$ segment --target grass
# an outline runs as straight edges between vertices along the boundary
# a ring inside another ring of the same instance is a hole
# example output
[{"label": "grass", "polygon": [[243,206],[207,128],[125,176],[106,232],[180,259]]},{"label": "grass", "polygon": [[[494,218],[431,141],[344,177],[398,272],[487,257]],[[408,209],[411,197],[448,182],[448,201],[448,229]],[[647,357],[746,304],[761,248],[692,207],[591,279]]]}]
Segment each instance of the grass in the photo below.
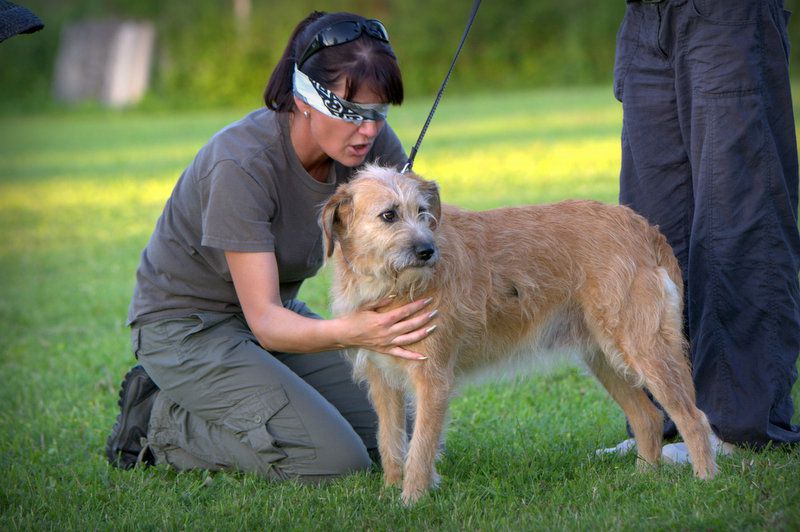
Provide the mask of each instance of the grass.
[{"label": "grass", "polygon": [[[562,368],[549,374],[467,388],[453,403],[441,488],[410,510],[399,505],[397,491],[383,489],[379,473],[354,475],[317,488],[296,483],[272,484],[248,474],[193,472],[180,474],[163,467],[124,472],[107,467],[101,449],[115,417],[118,382],[133,362],[124,321],[139,255],[180,172],[211,134],[246,111],[186,113],[57,113],[0,119],[0,349],[0,529],[272,529],[276,530],[547,529],[800,529],[800,458],[797,451],[742,452],[721,462],[721,475],[712,482],[697,482],[686,467],[667,467],[645,474],[636,473],[632,457],[589,458],[595,448],[613,444],[626,436],[623,415],[595,382],[576,369]],[[621,113],[608,88],[548,91],[445,99],[420,150],[415,170],[439,181],[445,201],[474,209],[582,197],[616,201]],[[431,102],[418,100],[393,113],[392,122],[408,149],[414,142]],[[303,296],[315,309],[326,309],[329,274],[324,272],[304,286]]]}]

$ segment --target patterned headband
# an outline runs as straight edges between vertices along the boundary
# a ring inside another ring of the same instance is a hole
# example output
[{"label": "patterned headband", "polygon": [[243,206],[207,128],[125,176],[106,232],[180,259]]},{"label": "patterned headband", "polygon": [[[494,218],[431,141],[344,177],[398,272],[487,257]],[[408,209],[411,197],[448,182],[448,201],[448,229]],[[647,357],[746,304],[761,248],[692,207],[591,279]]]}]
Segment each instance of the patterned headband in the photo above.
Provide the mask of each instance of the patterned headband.
[{"label": "patterned headband", "polygon": [[359,104],[344,100],[299,70],[295,64],[293,79],[293,91],[296,96],[315,109],[328,116],[354,123],[359,124],[363,121],[380,121],[385,120],[388,114],[389,104]]}]

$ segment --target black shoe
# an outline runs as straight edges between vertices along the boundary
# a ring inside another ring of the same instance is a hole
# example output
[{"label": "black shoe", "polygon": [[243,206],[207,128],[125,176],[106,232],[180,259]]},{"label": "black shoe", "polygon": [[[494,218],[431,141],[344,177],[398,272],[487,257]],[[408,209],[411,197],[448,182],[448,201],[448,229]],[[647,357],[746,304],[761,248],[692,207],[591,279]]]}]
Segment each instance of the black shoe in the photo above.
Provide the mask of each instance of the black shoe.
[{"label": "black shoe", "polygon": [[113,466],[124,469],[131,469],[140,461],[148,465],[154,465],[155,461],[151,451],[147,448],[143,448],[141,441],[146,437],[152,407],[158,388],[147,374],[142,366],[137,365],[128,372],[121,385],[120,398],[118,402],[121,410],[107,440],[105,450],[108,461]]}]

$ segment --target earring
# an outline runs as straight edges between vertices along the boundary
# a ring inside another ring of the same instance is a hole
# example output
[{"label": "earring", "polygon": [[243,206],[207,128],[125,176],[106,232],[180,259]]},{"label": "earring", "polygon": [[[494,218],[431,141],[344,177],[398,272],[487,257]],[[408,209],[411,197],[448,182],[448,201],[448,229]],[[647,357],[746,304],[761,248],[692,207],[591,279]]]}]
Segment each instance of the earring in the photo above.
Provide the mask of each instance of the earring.
[{"label": "earring", "polygon": [[303,115],[307,120],[310,116],[310,115],[309,111],[303,111]]}]

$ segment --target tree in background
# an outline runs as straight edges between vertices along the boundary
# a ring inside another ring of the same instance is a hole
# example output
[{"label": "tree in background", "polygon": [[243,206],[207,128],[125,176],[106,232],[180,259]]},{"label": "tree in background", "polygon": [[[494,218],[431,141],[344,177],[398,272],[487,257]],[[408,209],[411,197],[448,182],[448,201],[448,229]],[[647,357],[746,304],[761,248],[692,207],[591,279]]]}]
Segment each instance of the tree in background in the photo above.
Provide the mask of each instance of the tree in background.
[{"label": "tree in background", "polygon": [[[470,9],[471,2],[444,0],[344,0],[337,2],[299,0],[103,0],[25,0],[25,5],[35,11],[46,24],[46,29],[34,35],[17,38],[0,45],[0,69],[4,77],[0,89],[0,108],[38,107],[50,99],[53,63],[57,50],[60,30],[65,24],[88,18],[128,18],[153,20],[157,29],[157,54],[149,101],[171,106],[258,106],[268,73],[277,60],[294,22],[314,9],[352,11],[385,21],[402,66],[408,96],[433,94],[448,67]],[[545,86],[609,83],[613,67],[615,35],[625,9],[625,1],[590,2],[575,0],[506,0],[483,3],[448,91],[472,91],[509,90]],[[799,0],[786,0],[789,10]]]}]

